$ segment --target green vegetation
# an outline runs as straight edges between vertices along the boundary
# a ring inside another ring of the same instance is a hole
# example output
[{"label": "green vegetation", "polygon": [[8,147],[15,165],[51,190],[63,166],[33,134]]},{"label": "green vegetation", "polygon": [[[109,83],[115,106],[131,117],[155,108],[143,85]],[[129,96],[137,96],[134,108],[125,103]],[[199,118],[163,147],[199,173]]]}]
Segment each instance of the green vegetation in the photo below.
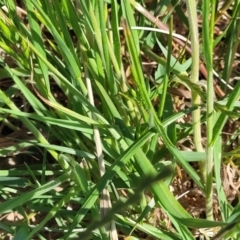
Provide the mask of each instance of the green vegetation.
[{"label": "green vegetation", "polygon": [[[236,81],[240,71],[236,66],[239,62],[240,1],[202,1],[186,0],[184,4],[178,1],[90,0],[64,0],[58,1],[38,0],[21,0],[16,4],[14,0],[0,0],[0,47],[1,53],[0,84],[0,116],[1,120],[0,155],[1,160],[0,179],[0,239],[7,239],[10,235],[17,239],[178,239],[198,239],[200,235],[208,239],[239,239],[240,216],[238,196],[239,174],[238,126],[239,110],[240,83]],[[216,33],[219,24],[224,27]]]}]

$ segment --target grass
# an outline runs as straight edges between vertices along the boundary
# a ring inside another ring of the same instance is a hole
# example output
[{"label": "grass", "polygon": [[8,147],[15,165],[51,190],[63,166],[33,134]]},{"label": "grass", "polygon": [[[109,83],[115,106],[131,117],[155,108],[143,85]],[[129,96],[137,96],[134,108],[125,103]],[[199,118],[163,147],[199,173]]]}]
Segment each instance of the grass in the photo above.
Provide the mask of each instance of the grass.
[{"label": "grass", "polygon": [[[2,163],[0,173],[1,198],[0,213],[1,238],[31,239],[198,239],[201,235],[208,239],[239,239],[239,208],[237,182],[239,178],[238,131],[230,128],[238,120],[240,86],[238,82],[231,82],[231,78],[238,77],[239,69],[233,68],[239,47],[239,1],[228,1],[221,7],[218,1],[197,2],[188,0],[185,7],[176,1],[146,1],[100,1],[38,1],[26,0],[19,3],[22,8],[17,7],[13,0],[1,1],[0,20],[0,46],[5,55],[1,60],[1,75],[0,106],[1,128],[0,154]],[[213,31],[224,18],[225,28],[217,34]],[[219,49],[222,43],[228,46],[222,53]],[[224,66],[221,70],[218,59],[224,59]],[[182,22],[181,29],[176,29],[177,21]],[[203,16],[201,24],[196,21]],[[224,135],[226,129],[231,137]],[[186,9],[190,17],[186,18]],[[235,205],[229,198],[235,199]],[[189,98],[193,103],[188,105]]]}]

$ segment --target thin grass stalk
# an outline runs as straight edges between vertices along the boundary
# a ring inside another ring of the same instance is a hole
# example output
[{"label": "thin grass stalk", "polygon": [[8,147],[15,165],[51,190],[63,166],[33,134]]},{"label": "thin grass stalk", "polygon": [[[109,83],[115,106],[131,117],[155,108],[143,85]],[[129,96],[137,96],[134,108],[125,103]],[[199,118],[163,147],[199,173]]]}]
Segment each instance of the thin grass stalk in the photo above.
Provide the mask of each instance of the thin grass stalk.
[{"label": "thin grass stalk", "polygon": [[[106,170],[104,161],[103,156],[103,152],[100,134],[97,126],[93,126],[94,130],[93,129],[94,135],[94,140],[96,147],[96,151],[98,162],[101,177],[105,174]],[[104,188],[101,194],[100,204],[101,218],[103,219],[106,215],[112,208],[112,206],[109,192],[107,188]],[[118,236],[115,223],[116,222],[112,221],[110,223],[105,226],[106,230],[110,235],[110,239],[113,240],[118,240]],[[88,91],[89,102],[94,106],[94,98],[93,94],[91,81],[88,74],[87,67],[85,67],[86,81],[86,83]],[[97,119],[94,113],[92,113],[92,118],[97,121]]]},{"label": "thin grass stalk", "polygon": [[101,33],[101,42],[104,59],[102,59],[103,63],[103,65],[105,68],[105,77],[107,81],[107,85],[109,89],[110,92],[114,95],[115,95],[117,91],[116,84],[115,82],[109,82],[111,81],[111,77],[109,77],[113,75],[108,49],[108,41],[106,32],[106,28],[105,21],[106,23],[105,17],[106,7],[106,3],[102,1],[98,1],[97,3],[97,7],[99,12],[98,14],[99,16],[98,22],[99,20],[99,24],[98,28],[100,29]]},{"label": "thin grass stalk", "polygon": [[[213,165],[214,163],[213,158],[213,154],[214,154],[212,141],[213,137],[213,132],[214,110],[214,99],[213,76],[213,46],[214,42],[213,39],[215,18],[216,0],[211,1],[207,0],[203,2],[203,41],[204,51],[203,51],[206,62],[207,69],[208,73],[207,84],[207,138],[206,161],[206,191],[205,189],[206,197],[206,214],[208,220],[213,220],[213,190],[212,186],[213,180]],[[209,22],[209,16],[210,18],[210,25]],[[210,8],[211,10],[211,16],[210,13]]]},{"label": "thin grass stalk", "polygon": [[111,0],[111,5],[112,9],[111,16],[111,23],[112,33],[111,38],[112,36],[112,41],[111,43],[113,47],[114,53],[117,63],[118,66],[120,66],[122,65],[121,54],[121,47],[120,34],[118,28],[119,28],[118,11],[118,5],[116,0]]},{"label": "thin grass stalk", "polygon": [[167,59],[166,70],[163,81],[163,89],[161,99],[159,110],[159,116],[161,119],[165,106],[166,98],[168,85],[169,81],[169,77],[168,77],[170,73],[170,65],[172,49],[172,39],[173,25],[173,21],[171,17],[169,32],[168,43],[168,50]]},{"label": "thin grass stalk", "polygon": [[[192,57],[192,61],[191,74],[190,79],[192,83],[198,83],[199,79],[199,41],[198,37],[199,37],[197,20],[196,1],[194,0],[188,0],[187,2],[186,0],[188,12],[189,26],[189,27],[191,35],[191,43]],[[192,112],[193,135],[194,142],[196,149],[196,151],[200,152],[204,151],[202,146],[201,139],[202,139],[201,132],[201,112],[200,108],[199,108]],[[196,91],[192,90],[191,92],[192,96],[192,106],[199,106],[201,103],[201,99],[199,95]],[[199,164],[202,177],[202,179],[206,179],[205,172],[205,163],[206,162],[202,161]]]},{"label": "thin grass stalk", "polygon": [[[236,3],[232,14],[234,19],[232,21],[230,25],[228,37],[227,47],[224,59],[224,68],[222,77],[228,84],[232,72],[234,59],[234,56],[236,56],[236,52],[238,49],[239,44],[238,37],[239,39],[240,25],[240,19],[239,21],[240,13],[240,2]],[[225,86],[225,89],[227,89],[227,86]]]},{"label": "thin grass stalk", "polygon": [[[30,29],[32,37],[31,41],[36,48],[43,57],[46,58],[46,53],[44,49],[43,39],[41,35],[41,30],[37,20],[36,19],[35,15],[32,13],[34,12],[33,7],[30,1],[31,0],[26,0],[25,2],[28,16],[28,20],[31,28]],[[42,73],[44,82],[47,90],[47,92],[48,94],[50,90],[50,86],[48,72],[48,68],[40,58],[37,58],[38,63]]]},{"label": "thin grass stalk", "polygon": [[[233,1],[231,0],[227,0],[223,2],[223,4],[216,15],[215,20],[216,23],[228,9],[230,5],[231,5]],[[219,0],[219,2],[218,5],[220,2]]]}]

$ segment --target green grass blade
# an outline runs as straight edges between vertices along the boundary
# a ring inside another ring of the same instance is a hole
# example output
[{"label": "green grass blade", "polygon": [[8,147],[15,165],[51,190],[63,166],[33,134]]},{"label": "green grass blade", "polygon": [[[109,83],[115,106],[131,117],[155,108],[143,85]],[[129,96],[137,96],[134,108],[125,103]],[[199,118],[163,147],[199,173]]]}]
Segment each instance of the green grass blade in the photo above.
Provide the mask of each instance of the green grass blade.
[{"label": "green grass blade", "polygon": [[1,204],[0,209],[0,213],[2,213],[8,210],[11,210],[17,207],[18,206],[23,204],[29,201],[29,200],[37,198],[43,194],[53,189],[69,179],[69,175],[68,174],[64,174],[56,178],[48,183],[29,192],[22,194],[22,195],[9,200]]}]

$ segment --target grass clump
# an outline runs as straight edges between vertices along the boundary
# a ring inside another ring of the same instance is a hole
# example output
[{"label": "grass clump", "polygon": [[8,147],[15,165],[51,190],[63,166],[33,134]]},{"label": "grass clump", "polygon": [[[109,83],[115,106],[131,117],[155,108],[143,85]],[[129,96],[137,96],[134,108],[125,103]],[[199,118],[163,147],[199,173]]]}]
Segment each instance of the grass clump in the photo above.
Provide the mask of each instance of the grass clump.
[{"label": "grass clump", "polygon": [[[208,239],[237,239],[239,226],[238,181],[238,147],[236,143],[237,129],[231,128],[239,115],[239,84],[231,81],[235,79],[240,70],[232,68],[239,45],[239,2],[233,1],[223,5],[216,1],[207,1],[194,5],[195,1],[186,1],[187,5],[172,1],[168,6],[153,0],[142,3],[133,0],[111,1],[41,1],[24,0],[16,4],[13,0],[1,1],[0,19],[1,75],[0,106],[1,128],[1,150],[2,168],[0,172],[1,199],[0,212],[2,220],[0,224],[2,238],[11,237],[25,239],[194,239],[204,236]],[[225,28],[217,34],[213,31],[226,14],[230,14],[225,22]],[[217,51],[222,43],[229,44],[227,55]],[[225,65],[221,72],[221,64],[213,59],[225,57]],[[200,34],[197,22],[201,17],[198,11],[203,15]],[[233,135],[229,138],[223,135],[224,127]],[[183,24],[174,32],[180,19]],[[228,55],[232,61],[226,61]],[[217,75],[215,68],[220,70]]]}]

